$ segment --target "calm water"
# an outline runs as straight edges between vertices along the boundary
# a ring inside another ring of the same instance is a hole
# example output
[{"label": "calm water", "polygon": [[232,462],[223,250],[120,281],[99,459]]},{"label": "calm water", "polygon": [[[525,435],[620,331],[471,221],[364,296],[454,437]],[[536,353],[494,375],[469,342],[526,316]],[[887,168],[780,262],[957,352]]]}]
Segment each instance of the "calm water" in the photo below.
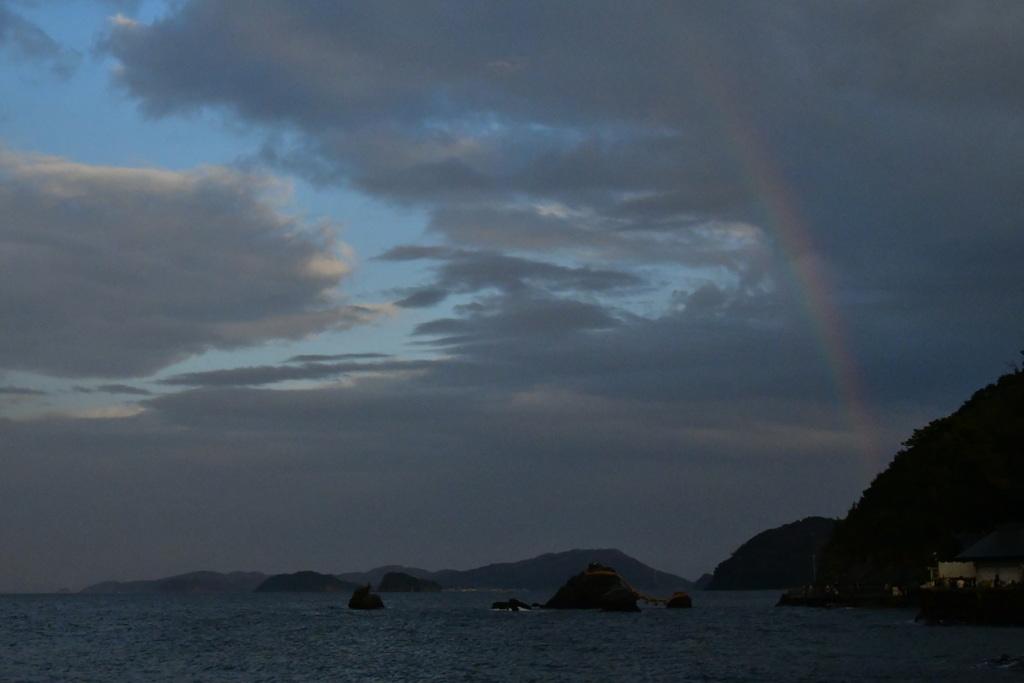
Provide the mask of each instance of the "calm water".
[{"label": "calm water", "polygon": [[913,622],[914,611],[774,608],[778,592],[695,593],[693,610],[648,609],[639,614],[563,611],[491,612],[490,602],[511,595],[530,602],[551,596],[522,593],[451,593],[408,595],[384,594],[386,610],[360,613],[346,609],[347,595],[143,596],[0,596],[0,680],[6,683],[46,681],[688,681],[914,681],[1024,681],[1024,669],[991,663],[1001,655],[1024,656],[1024,630],[1007,628],[924,626]]}]

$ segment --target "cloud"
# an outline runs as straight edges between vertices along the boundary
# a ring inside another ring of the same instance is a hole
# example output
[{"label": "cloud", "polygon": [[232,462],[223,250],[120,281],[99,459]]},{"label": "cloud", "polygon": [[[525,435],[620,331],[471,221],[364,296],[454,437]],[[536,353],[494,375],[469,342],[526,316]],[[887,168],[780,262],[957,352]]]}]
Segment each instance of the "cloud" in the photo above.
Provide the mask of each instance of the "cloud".
[{"label": "cloud", "polygon": [[388,354],[376,353],[347,353],[343,354],[302,354],[294,356],[284,362],[293,363],[322,362],[344,360],[376,360],[388,358]]},{"label": "cloud", "polygon": [[[886,98],[923,103],[942,103],[957,106],[1020,106],[1024,101],[1024,78],[1014,66],[1024,59],[1024,51],[1018,38],[1024,25],[1024,8],[1011,0],[986,0],[974,3],[916,1],[896,4],[875,2],[852,5],[824,5],[811,3],[788,16],[790,29],[802,39],[797,43],[809,46],[826,59],[806,63],[824,78],[850,90],[867,91]],[[806,52],[796,58],[807,58]]]},{"label": "cloud", "polygon": [[0,0],[0,47],[11,46],[14,53],[23,59],[50,63],[55,74],[65,79],[77,68],[82,56],[75,51],[64,48],[43,30],[20,14],[11,9],[12,4],[6,0]]},{"label": "cloud", "polygon": [[47,395],[47,392],[41,390],[15,386],[0,386],[0,394],[15,396],[40,396]]},{"label": "cloud", "polygon": [[440,260],[442,264],[438,267],[436,282],[428,288],[415,291],[397,305],[407,307],[420,307],[438,303],[451,294],[464,294],[494,289],[510,295],[534,289],[552,292],[614,293],[642,287],[646,284],[642,278],[627,272],[593,268],[588,266],[575,268],[509,256],[493,252],[472,252],[463,250],[425,249],[410,247],[397,247],[377,257],[381,261],[406,261],[418,259]]},{"label": "cloud", "polygon": [[[159,381],[160,384],[171,386],[254,386],[293,381],[327,380],[342,375],[361,373],[371,373],[375,374],[416,371],[430,366],[428,361],[378,361],[369,363],[361,362],[327,363],[321,362],[304,362],[300,365],[267,366],[247,367],[187,373],[173,376]],[[374,354],[362,354],[362,357],[378,357]]]},{"label": "cloud", "polygon": [[380,315],[373,307],[343,304],[336,289],[349,268],[344,250],[329,234],[280,211],[272,200],[273,179],[212,167],[185,172],[89,166],[58,158],[0,153],[0,210],[6,218],[0,237],[0,309],[6,319],[19,320],[0,341],[0,367],[57,375],[118,377],[141,376],[208,349],[245,347],[273,339],[295,339],[326,330],[360,325]]},{"label": "cloud", "polygon": [[129,385],[119,384],[104,384],[96,387],[96,391],[113,394],[117,394],[141,396],[148,396],[153,394],[150,391]]},{"label": "cloud", "polygon": [[[267,0],[245,3],[215,0],[194,4],[149,25],[125,20],[113,26],[105,48],[119,61],[118,83],[153,116],[210,107],[227,111],[240,121],[271,128],[262,157],[325,183],[345,184],[429,210],[429,238],[465,252],[495,252],[557,267],[619,270],[649,285],[647,297],[634,296],[625,309],[655,319],[677,303],[713,315],[724,304],[711,295],[723,292],[732,312],[814,333],[830,316],[867,384],[887,395],[895,376],[917,386],[950,361],[979,369],[979,358],[1013,349],[1022,331],[1013,292],[1019,291],[1021,186],[1019,111],[1023,72],[1006,66],[1019,62],[1022,10],[1013,2],[740,3],[727,9],[705,3],[598,3],[583,17],[571,3],[481,5],[454,1],[421,7],[340,3],[298,6]],[[472,264],[446,255],[431,279],[397,292],[399,308],[428,310],[455,295],[478,297],[477,303],[418,328],[423,332],[477,335],[491,311],[523,311],[527,300],[505,301],[514,279],[475,284]],[[542,309],[556,292],[565,307],[594,305],[583,292],[520,280],[544,293],[534,299]],[[892,350],[928,337],[934,350],[917,364],[900,363]],[[799,319],[794,312],[816,296],[822,304]],[[809,262],[825,279],[808,277]]]}]

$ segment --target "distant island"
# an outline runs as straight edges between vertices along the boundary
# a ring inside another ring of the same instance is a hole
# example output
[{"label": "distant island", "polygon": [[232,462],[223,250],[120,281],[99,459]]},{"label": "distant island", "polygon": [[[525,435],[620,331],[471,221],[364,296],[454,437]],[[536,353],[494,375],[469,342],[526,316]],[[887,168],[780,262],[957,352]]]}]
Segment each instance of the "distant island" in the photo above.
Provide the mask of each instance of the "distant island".
[{"label": "distant island", "polygon": [[260,585],[255,588],[253,592],[317,592],[350,593],[359,586],[353,583],[343,581],[334,576],[307,570],[289,574],[281,574],[268,577]]},{"label": "distant island", "polygon": [[447,589],[551,590],[560,586],[564,580],[592,562],[614,566],[636,586],[656,592],[693,589],[694,583],[681,577],[655,569],[616,549],[577,549],[555,553],[548,553],[526,560],[516,562],[491,564],[470,570],[444,570],[433,572],[407,567],[381,567],[367,572],[339,574],[339,578],[352,582],[378,585],[385,573],[397,571],[435,582]]},{"label": "distant island", "polygon": [[354,587],[369,584],[382,592],[397,591],[407,592],[411,588],[419,592],[445,589],[554,590],[567,578],[593,562],[612,565],[637,588],[656,593],[668,593],[694,589],[694,582],[653,568],[615,549],[578,549],[556,553],[550,553],[517,562],[492,564],[474,569],[431,571],[410,567],[386,566],[364,572],[354,572],[331,575],[308,571],[270,576],[256,572],[235,572],[227,574],[206,571],[147,581],[105,582],[86,587],[81,593],[213,593],[252,592],[267,583],[260,591],[352,591]]},{"label": "distant island", "polygon": [[258,572],[248,572],[238,571],[225,574],[211,571],[198,571],[160,579],[131,581],[126,582],[108,581],[88,586],[79,592],[83,593],[104,594],[173,593],[211,594],[224,593],[247,593],[252,592],[267,579],[268,575]]}]

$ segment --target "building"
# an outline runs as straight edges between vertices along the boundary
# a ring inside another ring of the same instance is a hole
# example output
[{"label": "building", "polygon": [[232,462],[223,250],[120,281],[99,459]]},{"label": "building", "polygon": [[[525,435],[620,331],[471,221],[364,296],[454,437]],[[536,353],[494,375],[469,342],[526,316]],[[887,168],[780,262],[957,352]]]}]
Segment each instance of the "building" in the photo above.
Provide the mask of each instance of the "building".
[{"label": "building", "polygon": [[1002,525],[976,543],[968,547],[955,558],[956,562],[940,563],[939,570],[940,578],[955,579],[961,577],[974,579],[978,587],[994,587],[1010,585],[1024,585],[1024,523]]}]

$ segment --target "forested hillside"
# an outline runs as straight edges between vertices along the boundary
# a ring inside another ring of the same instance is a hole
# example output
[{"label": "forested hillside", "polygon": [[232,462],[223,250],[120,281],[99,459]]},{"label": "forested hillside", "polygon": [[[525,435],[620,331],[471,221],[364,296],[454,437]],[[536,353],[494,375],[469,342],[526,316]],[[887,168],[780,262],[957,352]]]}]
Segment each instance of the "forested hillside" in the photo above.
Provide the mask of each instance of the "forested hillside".
[{"label": "forested hillside", "polygon": [[927,568],[938,559],[951,559],[963,546],[1001,523],[1024,520],[1024,370],[1017,369],[977,392],[952,415],[934,421],[913,433],[885,471],[878,475],[844,519],[839,521],[825,549],[819,579],[844,583],[877,584],[889,583],[912,585],[927,578]]},{"label": "forested hillside", "polygon": [[707,590],[757,590],[803,586],[815,582],[815,561],[834,528],[835,520],[821,517],[809,517],[759,534],[742,545],[729,558],[718,565],[708,586]]}]

